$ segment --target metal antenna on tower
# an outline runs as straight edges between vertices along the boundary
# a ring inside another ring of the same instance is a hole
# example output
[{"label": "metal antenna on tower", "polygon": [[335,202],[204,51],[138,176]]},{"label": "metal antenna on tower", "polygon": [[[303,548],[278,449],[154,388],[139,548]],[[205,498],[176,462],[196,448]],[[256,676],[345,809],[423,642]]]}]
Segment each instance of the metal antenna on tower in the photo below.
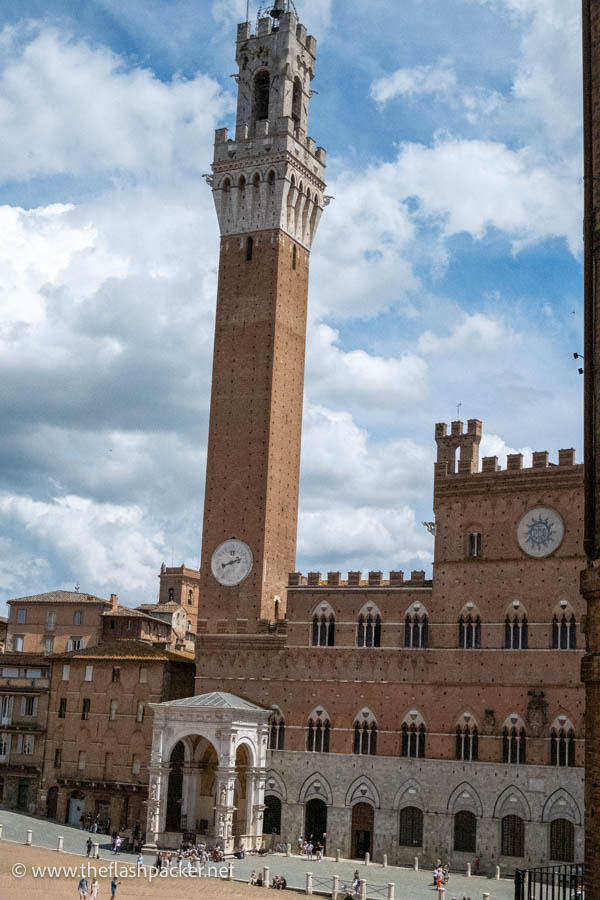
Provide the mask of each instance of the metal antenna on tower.
[{"label": "metal antenna on tower", "polygon": [[460,410],[462,406],[462,402],[461,402],[457,404],[457,421],[459,418],[460,414]]}]

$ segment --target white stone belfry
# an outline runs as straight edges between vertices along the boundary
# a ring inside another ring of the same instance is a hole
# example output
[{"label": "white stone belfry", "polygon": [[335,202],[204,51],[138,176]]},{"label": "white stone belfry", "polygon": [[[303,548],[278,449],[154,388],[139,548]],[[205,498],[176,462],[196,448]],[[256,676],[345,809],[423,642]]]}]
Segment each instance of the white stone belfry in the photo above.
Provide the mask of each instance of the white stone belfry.
[{"label": "white stone belfry", "polygon": [[256,34],[252,35],[250,22],[238,25],[236,58],[239,70],[235,77],[238,85],[238,98],[235,140],[229,138],[227,129],[216,130],[213,174],[207,178],[211,185],[222,237],[280,228],[309,251],[327,199],[324,195],[325,150],[307,135],[309,103],[313,92],[310,87],[314,74],[316,41],[297,20],[293,12],[286,12],[275,22],[269,15],[259,19]]},{"label": "white stone belfry", "polygon": [[[250,850],[261,846],[262,840],[269,710],[228,693],[213,693],[152,705],[154,718],[147,812],[146,842],[149,847],[178,847],[184,833],[194,834],[211,846],[220,846],[226,853],[241,845]],[[183,759],[174,764],[171,755],[180,742],[183,747]],[[181,790],[169,790],[169,780],[176,777]]]}]

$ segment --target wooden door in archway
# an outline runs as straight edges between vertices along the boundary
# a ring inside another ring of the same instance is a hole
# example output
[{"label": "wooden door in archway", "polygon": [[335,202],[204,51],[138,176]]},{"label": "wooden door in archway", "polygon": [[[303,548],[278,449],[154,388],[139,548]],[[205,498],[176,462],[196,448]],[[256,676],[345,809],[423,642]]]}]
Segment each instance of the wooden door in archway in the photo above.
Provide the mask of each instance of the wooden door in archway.
[{"label": "wooden door in archway", "polygon": [[364,859],[366,852],[372,855],[373,849],[374,817],[374,809],[370,804],[364,803],[357,803],[352,810],[352,858]]}]

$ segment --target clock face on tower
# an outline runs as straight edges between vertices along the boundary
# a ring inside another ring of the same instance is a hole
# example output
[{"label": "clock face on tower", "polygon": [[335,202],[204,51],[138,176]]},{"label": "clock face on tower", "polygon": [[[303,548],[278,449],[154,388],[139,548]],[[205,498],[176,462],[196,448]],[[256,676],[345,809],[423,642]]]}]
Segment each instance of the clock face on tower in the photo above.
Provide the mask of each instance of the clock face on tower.
[{"label": "clock face on tower", "polygon": [[531,510],[522,517],[517,528],[517,539],[522,550],[531,557],[541,558],[547,556],[557,549],[561,543],[564,535],[564,524],[559,514],[553,510],[542,507],[538,507]]},{"label": "clock face on tower", "polygon": [[241,583],[251,571],[253,563],[253,557],[249,546],[241,540],[231,539],[220,544],[212,554],[211,563],[212,574],[219,583],[225,586],[235,586]]}]

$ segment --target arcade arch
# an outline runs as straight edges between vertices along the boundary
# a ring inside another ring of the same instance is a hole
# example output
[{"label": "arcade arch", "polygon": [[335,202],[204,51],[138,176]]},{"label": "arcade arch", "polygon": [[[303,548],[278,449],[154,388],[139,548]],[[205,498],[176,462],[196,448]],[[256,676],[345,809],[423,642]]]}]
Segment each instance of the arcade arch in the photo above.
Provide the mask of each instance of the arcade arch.
[{"label": "arcade arch", "polygon": [[155,844],[165,840],[165,834],[184,832],[200,834],[229,853],[240,840],[250,850],[262,839],[267,749],[270,711],[230,694],[215,692],[210,694],[152,705],[154,712],[153,746],[151,758],[147,829],[148,841]]}]

